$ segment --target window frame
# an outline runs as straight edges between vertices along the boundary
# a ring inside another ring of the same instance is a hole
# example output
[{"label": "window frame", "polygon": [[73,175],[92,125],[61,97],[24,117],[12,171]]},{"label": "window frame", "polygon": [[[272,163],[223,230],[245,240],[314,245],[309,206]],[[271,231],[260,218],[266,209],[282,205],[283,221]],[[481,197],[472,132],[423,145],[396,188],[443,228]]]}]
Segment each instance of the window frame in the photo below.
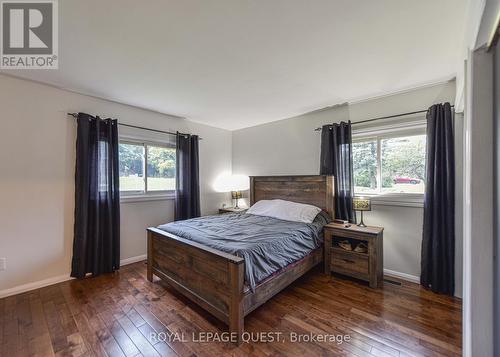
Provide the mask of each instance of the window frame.
[{"label": "window frame", "polygon": [[378,192],[359,192],[354,191],[354,196],[359,197],[369,197],[373,204],[378,205],[400,206],[413,207],[423,207],[424,197],[424,193],[409,193],[382,192],[382,165],[381,144],[382,140],[387,139],[422,135],[426,134],[426,120],[419,120],[408,123],[403,123],[391,124],[384,126],[364,128],[359,129],[355,128],[352,134],[352,143],[364,142],[372,140],[376,141],[377,145],[377,156],[376,160],[377,166],[377,186]]},{"label": "window frame", "polygon": [[148,162],[148,147],[150,146],[171,149],[176,149],[176,145],[173,143],[158,142],[153,140],[147,140],[125,136],[120,136],[118,142],[119,146],[121,144],[138,145],[143,146],[144,152],[143,169],[144,191],[140,190],[130,191],[120,191],[120,202],[134,202],[149,201],[173,199],[175,198],[175,190],[162,190],[148,191],[148,176],[147,172]]}]

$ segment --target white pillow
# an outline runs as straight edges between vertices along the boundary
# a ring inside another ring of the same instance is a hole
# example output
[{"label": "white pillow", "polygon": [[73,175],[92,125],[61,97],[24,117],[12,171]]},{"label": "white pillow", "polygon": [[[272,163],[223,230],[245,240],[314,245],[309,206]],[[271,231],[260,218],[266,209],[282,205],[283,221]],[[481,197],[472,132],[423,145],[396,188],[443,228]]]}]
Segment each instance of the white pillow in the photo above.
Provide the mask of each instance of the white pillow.
[{"label": "white pillow", "polygon": [[312,223],[315,218],[321,211],[321,209],[315,206],[277,199],[273,200],[261,200],[256,203],[250,208],[248,209],[246,213],[255,215],[271,217],[289,221],[308,223]]}]

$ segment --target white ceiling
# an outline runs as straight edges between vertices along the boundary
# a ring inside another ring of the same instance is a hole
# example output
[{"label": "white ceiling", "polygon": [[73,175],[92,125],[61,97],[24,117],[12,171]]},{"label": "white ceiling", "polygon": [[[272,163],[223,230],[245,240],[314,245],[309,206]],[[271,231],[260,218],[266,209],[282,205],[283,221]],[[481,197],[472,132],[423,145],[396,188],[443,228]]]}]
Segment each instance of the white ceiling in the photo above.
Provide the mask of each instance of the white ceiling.
[{"label": "white ceiling", "polygon": [[59,0],[60,54],[59,70],[5,71],[12,74],[48,83],[80,92],[187,118],[194,121],[232,130],[290,117],[327,106],[444,80],[455,75],[462,42],[466,0],[210,0],[105,0]]}]

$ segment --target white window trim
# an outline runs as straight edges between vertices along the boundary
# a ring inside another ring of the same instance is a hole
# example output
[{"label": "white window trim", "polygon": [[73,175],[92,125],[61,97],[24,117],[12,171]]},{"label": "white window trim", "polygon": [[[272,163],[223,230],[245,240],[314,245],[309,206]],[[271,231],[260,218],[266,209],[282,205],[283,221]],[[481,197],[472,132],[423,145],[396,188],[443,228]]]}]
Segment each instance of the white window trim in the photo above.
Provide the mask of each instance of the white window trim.
[{"label": "white window trim", "polygon": [[174,148],[176,147],[174,143],[164,143],[152,140],[145,140],[142,138],[129,135],[119,135],[119,143],[125,143],[139,145],[144,145],[144,187],[145,191],[120,191],[120,203],[127,203],[153,201],[170,200],[175,199],[175,190],[153,191],[149,192],[147,186],[147,157],[148,153],[147,150],[148,146],[152,146],[166,148]]},{"label": "white window trim", "polygon": [[[381,149],[380,140],[395,137],[417,135],[425,134],[426,126],[426,119],[419,119],[408,122],[404,122],[374,127],[366,127],[353,130],[353,142],[359,142],[371,139],[377,140],[377,154],[379,159],[381,154],[380,151]],[[418,193],[359,193],[355,192],[355,196],[370,198],[373,205],[399,206],[406,207],[418,207],[422,208],[424,204],[424,194]],[[377,178],[377,182],[381,182],[381,173],[378,169]],[[378,158],[377,165],[380,165]]]},{"label": "white window trim", "polygon": [[174,200],[175,198],[175,191],[163,191],[161,192],[166,192],[168,193],[158,194],[151,194],[153,193],[146,194],[124,195],[120,194],[120,203],[131,203],[138,202],[157,201]]},{"label": "white window trim", "polygon": [[372,205],[394,206],[411,207],[418,207],[423,208],[424,204],[424,194],[412,193],[383,193],[381,194],[355,194],[356,197],[365,197],[371,200]]}]

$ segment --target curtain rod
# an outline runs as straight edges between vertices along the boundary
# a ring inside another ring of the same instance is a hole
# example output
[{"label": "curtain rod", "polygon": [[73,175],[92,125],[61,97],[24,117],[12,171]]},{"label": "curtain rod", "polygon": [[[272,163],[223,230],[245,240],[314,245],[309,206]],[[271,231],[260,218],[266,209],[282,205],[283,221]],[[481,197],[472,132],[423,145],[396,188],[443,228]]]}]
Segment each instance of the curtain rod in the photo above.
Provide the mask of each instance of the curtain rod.
[{"label": "curtain rod", "polygon": [[[426,110],[422,110],[397,114],[393,115],[380,117],[368,119],[360,121],[354,122],[351,125],[363,124],[364,123],[370,122],[387,119],[416,114],[425,113],[429,110],[428,109]],[[313,129],[316,131],[320,131],[323,129],[320,127]],[[454,105],[451,105],[451,108],[454,108]]]},{"label": "curtain rod", "polygon": [[[172,135],[177,135],[177,133],[173,132],[154,129],[138,126],[128,124],[118,123],[119,126],[123,126],[133,128],[138,129],[155,132],[167,134]],[[67,113],[67,115],[77,118],[78,117],[78,113]],[[199,136],[199,140],[202,140],[201,136],[200,138]]]}]

